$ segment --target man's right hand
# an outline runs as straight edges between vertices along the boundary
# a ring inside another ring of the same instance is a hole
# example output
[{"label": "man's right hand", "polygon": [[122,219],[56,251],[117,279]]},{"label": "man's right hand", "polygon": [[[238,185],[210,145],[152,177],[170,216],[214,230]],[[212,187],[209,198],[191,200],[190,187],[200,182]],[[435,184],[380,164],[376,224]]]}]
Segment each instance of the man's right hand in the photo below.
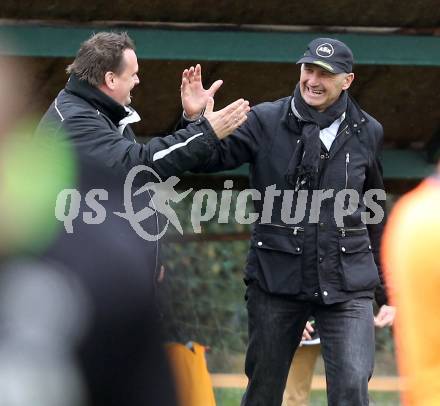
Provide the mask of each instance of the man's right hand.
[{"label": "man's right hand", "polygon": [[306,325],[303,331],[302,337],[302,341],[312,340],[311,334],[314,332],[314,329],[312,325],[308,320],[306,323]]},{"label": "man's right hand", "polygon": [[214,105],[214,100],[211,96],[208,100],[204,116],[209,122],[215,133],[219,139],[223,139],[246,121],[248,112],[250,111],[249,102],[243,99],[239,99],[220,110],[216,112],[213,111]]}]

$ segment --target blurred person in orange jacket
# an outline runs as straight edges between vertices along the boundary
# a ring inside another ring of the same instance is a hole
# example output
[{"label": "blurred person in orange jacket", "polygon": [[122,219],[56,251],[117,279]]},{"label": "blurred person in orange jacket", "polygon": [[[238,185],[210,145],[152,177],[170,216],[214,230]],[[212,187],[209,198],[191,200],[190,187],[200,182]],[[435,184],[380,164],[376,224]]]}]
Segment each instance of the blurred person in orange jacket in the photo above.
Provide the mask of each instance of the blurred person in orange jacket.
[{"label": "blurred person in orange jacket", "polygon": [[403,400],[405,405],[430,406],[440,405],[440,319],[437,314],[440,303],[440,261],[439,257],[440,245],[440,165],[438,165],[436,174],[423,181],[418,187],[400,199],[392,212],[385,233],[383,243],[383,258],[390,298],[398,310],[395,325],[395,334],[399,371],[404,380]]}]

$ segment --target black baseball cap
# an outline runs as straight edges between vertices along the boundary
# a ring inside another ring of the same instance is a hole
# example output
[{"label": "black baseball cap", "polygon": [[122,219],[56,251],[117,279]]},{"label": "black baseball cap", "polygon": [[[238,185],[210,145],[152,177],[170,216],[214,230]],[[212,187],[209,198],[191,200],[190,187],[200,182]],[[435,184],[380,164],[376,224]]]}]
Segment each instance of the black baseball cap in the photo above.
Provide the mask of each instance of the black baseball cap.
[{"label": "black baseball cap", "polygon": [[349,47],[344,43],[338,40],[330,38],[318,38],[311,41],[308,45],[307,49],[302,57],[297,62],[297,64],[308,63],[317,65],[327,70],[332,73],[351,73],[353,68],[353,54]]}]

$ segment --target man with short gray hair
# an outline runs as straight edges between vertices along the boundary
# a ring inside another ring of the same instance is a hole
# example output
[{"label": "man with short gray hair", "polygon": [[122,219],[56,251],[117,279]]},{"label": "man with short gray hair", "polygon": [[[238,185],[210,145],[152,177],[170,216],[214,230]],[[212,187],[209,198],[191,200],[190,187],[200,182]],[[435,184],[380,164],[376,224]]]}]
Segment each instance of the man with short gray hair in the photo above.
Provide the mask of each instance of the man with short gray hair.
[{"label": "man with short gray hair", "polygon": [[[308,318],[314,316],[319,330],[326,370],[328,405],[333,406],[368,406],[368,382],[373,371],[374,357],[374,326],[392,325],[395,308],[388,306],[380,270],[379,255],[380,240],[384,222],[384,201],[378,198],[373,199],[379,215],[372,221],[364,221],[372,206],[365,198],[369,190],[383,192],[382,170],[379,158],[383,135],[381,124],[361,109],[347,93],[354,79],[352,51],[345,43],[332,38],[317,38],[310,42],[304,54],[296,63],[301,64],[300,77],[292,95],[273,102],[259,104],[251,109],[247,121],[229,137],[221,141],[208,162],[196,170],[211,172],[234,168],[250,162],[250,184],[262,198],[253,197],[254,209],[260,220],[254,227],[245,273],[249,339],[245,368],[249,381],[241,406],[280,406],[292,357],[300,341]],[[204,105],[203,99],[192,96],[201,93],[201,69],[199,65],[192,71],[183,71],[182,98],[186,117],[196,119]],[[381,309],[374,319],[372,303],[374,294]],[[357,202],[351,199],[352,194],[359,198]]]}]

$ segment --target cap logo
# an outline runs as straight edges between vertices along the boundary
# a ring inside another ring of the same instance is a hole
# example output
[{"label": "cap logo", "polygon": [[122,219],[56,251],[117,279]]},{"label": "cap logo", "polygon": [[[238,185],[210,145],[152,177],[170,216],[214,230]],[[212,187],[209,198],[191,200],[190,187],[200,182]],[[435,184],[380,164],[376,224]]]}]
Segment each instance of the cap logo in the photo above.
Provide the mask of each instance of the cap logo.
[{"label": "cap logo", "polygon": [[325,43],[318,46],[315,51],[318,56],[326,58],[331,57],[334,53],[334,49],[332,45],[328,43]]}]

